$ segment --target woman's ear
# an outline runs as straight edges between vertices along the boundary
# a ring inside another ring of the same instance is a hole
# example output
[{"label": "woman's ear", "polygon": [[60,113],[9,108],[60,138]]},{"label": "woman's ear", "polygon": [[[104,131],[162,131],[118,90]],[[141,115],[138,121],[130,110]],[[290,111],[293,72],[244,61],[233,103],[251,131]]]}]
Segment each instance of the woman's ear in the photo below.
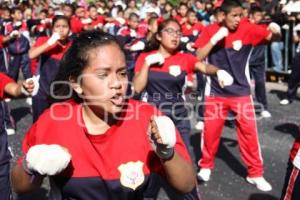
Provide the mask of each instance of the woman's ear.
[{"label": "woman's ear", "polygon": [[83,90],[79,82],[77,80],[76,82],[74,78],[69,78],[70,84],[73,90],[79,95],[81,95],[83,92]]}]

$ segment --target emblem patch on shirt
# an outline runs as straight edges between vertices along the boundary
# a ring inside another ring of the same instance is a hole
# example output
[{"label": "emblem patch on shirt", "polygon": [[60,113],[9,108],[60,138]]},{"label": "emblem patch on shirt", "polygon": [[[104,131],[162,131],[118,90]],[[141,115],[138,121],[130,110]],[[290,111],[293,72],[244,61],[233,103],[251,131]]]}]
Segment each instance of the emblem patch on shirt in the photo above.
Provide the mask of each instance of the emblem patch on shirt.
[{"label": "emblem patch on shirt", "polygon": [[241,49],[242,45],[242,41],[240,40],[235,40],[237,41],[233,41],[233,49],[237,51],[239,51]]},{"label": "emblem patch on shirt", "polygon": [[176,77],[177,76],[181,74],[181,67],[178,65],[173,65],[169,66],[169,74],[171,74],[171,75]]},{"label": "emblem patch on shirt", "polygon": [[144,178],[143,167],[144,163],[140,161],[134,162],[133,163],[132,161],[125,164],[121,164],[118,168],[118,171],[119,169],[121,175],[120,178],[121,185],[126,186],[124,187],[130,188],[134,190],[144,182]]},{"label": "emblem patch on shirt", "polygon": [[192,34],[194,35],[192,36],[197,36],[198,34],[198,30],[193,30]]}]

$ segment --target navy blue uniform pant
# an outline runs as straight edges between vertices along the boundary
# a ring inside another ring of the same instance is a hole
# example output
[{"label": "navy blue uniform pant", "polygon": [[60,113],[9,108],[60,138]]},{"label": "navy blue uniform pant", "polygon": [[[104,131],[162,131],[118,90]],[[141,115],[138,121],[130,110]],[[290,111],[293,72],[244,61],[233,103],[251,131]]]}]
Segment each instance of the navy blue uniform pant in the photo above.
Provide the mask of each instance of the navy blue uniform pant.
[{"label": "navy blue uniform pant", "polygon": [[289,101],[293,101],[295,98],[297,94],[297,90],[299,85],[300,79],[300,53],[296,53],[295,57],[294,58],[294,64],[293,66],[291,75],[290,75],[288,83],[287,98]]},{"label": "navy blue uniform pant", "polygon": [[266,111],[267,107],[267,100],[266,95],[265,76],[265,65],[263,62],[262,64],[254,65],[250,65],[250,73],[255,82],[255,95],[257,102],[261,104]]}]

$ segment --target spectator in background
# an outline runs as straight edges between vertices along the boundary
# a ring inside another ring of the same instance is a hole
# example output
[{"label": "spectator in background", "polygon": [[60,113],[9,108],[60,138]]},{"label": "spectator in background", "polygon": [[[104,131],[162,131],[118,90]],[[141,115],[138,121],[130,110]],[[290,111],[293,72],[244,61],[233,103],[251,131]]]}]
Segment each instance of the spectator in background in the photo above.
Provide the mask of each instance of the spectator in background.
[{"label": "spectator in background", "polygon": [[[273,70],[276,72],[282,72],[283,70],[283,58],[282,51],[284,47],[284,44],[282,38],[271,42],[271,54],[273,66]],[[266,19],[270,19],[269,20],[278,24],[282,27],[283,25],[287,23],[287,20],[286,15],[281,12],[281,5],[277,5],[273,6],[270,14],[268,15],[266,15]],[[270,18],[267,17],[269,16]]]},{"label": "spectator in background", "polygon": [[128,6],[125,11],[124,15],[125,19],[128,19],[131,13],[137,13],[135,14],[139,15],[139,11],[136,6],[136,2],[135,0],[131,0],[129,1],[128,2]]},{"label": "spectator in background", "polygon": [[[255,46],[252,51],[250,58],[249,63],[250,76],[254,79],[255,83],[255,94],[256,100],[260,105],[261,107],[260,112],[260,116],[266,118],[270,118],[271,114],[268,110],[266,91],[265,81],[265,56],[266,44],[262,43],[262,44]],[[263,18],[263,10],[259,7],[252,7],[250,10],[249,15],[249,19],[250,23],[257,24],[261,26],[267,26],[267,24],[259,24],[262,22]]]},{"label": "spectator in background", "polygon": [[293,40],[296,44],[297,45],[296,49],[296,53],[293,61],[293,65],[291,74],[289,76],[288,84],[288,88],[286,93],[286,97],[280,101],[280,104],[283,105],[287,105],[292,103],[296,97],[297,95],[297,91],[299,86],[300,80],[300,23],[299,23],[294,27],[293,34]]}]

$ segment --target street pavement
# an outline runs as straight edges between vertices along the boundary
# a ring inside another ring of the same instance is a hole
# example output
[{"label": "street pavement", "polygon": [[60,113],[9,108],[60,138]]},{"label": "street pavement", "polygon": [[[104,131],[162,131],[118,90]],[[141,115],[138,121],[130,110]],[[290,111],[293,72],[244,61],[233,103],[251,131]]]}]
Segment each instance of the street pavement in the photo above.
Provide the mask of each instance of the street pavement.
[{"label": "street pavement", "polygon": [[[300,103],[299,99],[293,102],[293,104],[286,106],[279,106],[279,99],[283,97],[287,86],[283,83],[267,83],[269,110],[273,116],[268,119],[263,119],[258,116],[258,129],[262,155],[264,160],[265,172],[265,177],[272,185],[274,189],[270,192],[261,192],[252,185],[248,184],[245,180],[246,175],[246,169],[240,158],[238,145],[237,143],[235,129],[230,127],[224,127],[222,137],[215,164],[215,168],[212,173],[211,180],[206,183],[199,183],[198,187],[203,200],[275,200],[279,199],[282,189],[289,152],[295,137],[299,133],[297,126],[300,122]],[[12,164],[19,157],[21,149],[21,141],[32,122],[30,108],[25,102],[25,99],[18,99],[10,102],[11,112],[17,124],[17,131],[15,135],[9,136],[9,143],[13,155]],[[20,196],[14,195],[16,200],[42,200],[47,199],[48,191],[48,184],[46,180],[40,189],[30,194]],[[194,147],[195,159],[195,169],[198,170],[196,163],[200,157],[200,132],[193,129],[191,139],[192,146]],[[169,199],[162,190],[159,196],[159,200]],[[194,128],[195,121],[194,118],[191,122]]]}]

